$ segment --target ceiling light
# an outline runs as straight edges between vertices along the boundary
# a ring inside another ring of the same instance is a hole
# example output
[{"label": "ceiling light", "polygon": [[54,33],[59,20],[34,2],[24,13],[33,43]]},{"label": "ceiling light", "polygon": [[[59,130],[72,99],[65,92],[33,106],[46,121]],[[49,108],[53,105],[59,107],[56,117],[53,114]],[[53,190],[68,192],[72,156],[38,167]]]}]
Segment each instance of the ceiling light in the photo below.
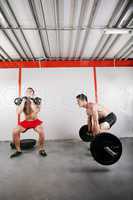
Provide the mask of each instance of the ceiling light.
[{"label": "ceiling light", "polygon": [[109,29],[104,29],[104,33],[107,34],[129,34],[133,33],[132,29],[127,29],[113,28],[107,28]]}]

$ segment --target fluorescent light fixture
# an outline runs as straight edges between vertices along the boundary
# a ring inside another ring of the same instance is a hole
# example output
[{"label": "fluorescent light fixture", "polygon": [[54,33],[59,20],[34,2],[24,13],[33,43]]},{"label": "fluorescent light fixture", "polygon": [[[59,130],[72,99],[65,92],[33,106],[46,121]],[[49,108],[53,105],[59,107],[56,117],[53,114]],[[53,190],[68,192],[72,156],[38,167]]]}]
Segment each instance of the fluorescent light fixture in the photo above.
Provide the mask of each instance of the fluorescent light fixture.
[{"label": "fluorescent light fixture", "polygon": [[132,29],[127,29],[113,28],[107,28],[109,29],[104,29],[104,33],[107,34],[132,34],[133,33]]}]

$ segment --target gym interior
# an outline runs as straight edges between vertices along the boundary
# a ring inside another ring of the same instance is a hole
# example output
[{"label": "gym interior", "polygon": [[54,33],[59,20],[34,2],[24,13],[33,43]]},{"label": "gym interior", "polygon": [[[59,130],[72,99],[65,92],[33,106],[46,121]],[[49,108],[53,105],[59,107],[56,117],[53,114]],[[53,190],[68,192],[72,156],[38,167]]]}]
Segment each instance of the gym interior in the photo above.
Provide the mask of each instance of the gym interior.
[{"label": "gym interior", "polygon": [[[133,0],[127,0],[18,0],[0,0],[0,109],[1,113],[0,118],[0,197],[1,200],[81,200],[100,200],[98,199],[119,200],[133,200],[133,188],[132,190],[133,179],[133,92]],[[99,123],[100,114],[108,113],[104,118],[113,113],[116,117],[116,121],[111,124],[105,120],[102,124],[106,123],[109,127],[105,130]],[[26,108],[33,110],[24,112],[25,105],[33,105]],[[31,92],[33,96],[27,96],[26,90]],[[22,112],[17,111],[23,103],[23,107]],[[93,129],[88,130],[90,124]],[[35,101],[36,97],[41,100]],[[103,110],[99,110],[100,105]]]}]

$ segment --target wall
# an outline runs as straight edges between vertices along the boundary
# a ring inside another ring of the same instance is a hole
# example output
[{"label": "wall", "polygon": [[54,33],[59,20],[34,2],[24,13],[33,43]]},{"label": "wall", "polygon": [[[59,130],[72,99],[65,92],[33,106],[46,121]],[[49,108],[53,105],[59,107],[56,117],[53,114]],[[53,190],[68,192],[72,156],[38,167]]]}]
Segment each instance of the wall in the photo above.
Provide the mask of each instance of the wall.
[{"label": "wall", "polygon": [[[44,125],[46,134],[46,139],[64,139],[79,138],[78,133],[79,129],[81,125],[86,123],[86,115],[84,110],[79,108],[75,100],[75,96],[80,93],[87,93],[89,100],[94,101],[93,68],[68,68],[70,69],[62,68],[50,68],[48,69],[22,69],[22,95],[26,95],[24,93],[26,87],[30,86],[35,88],[37,96],[39,96],[43,99],[42,110],[39,117],[44,121]],[[133,135],[133,125],[132,121],[133,117],[133,78],[133,70],[130,68],[121,68],[117,69],[111,68],[97,68],[97,75],[98,91],[99,103],[104,104],[117,114],[118,118],[117,124],[112,127],[112,132],[117,135],[122,137],[131,136]],[[13,102],[14,98],[18,95],[18,69],[0,69],[0,102],[1,106],[0,108],[1,112],[0,135],[0,140],[11,140],[11,134],[12,130],[16,125],[17,121],[17,117],[15,111],[15,106]],[[37,135],[31,130],[27,131],[29,132],[23,134],[22,138],[37,138]]]},{"label": "wall", "polygon": [[115,134],[119,136],[124,137],[133,136],[133,69],[131,68],[118,68],[120,69],[114,68],[97,68],[97,77],[98,89],[99,103],[101,103],[107,105],[110,109],[111,110],[117,114],[117,119],[118,117],[117,123],[113,126],[111,131]]},{"label": "wall", "polygon": [[8,140],[12,137],[11,136],[12,129],[16,123],[16,111],[15,107],[13,103],[15,97],[18,96],[18,70],[16,69],[9,70],[7,69],[0,69],[0,140]]}]

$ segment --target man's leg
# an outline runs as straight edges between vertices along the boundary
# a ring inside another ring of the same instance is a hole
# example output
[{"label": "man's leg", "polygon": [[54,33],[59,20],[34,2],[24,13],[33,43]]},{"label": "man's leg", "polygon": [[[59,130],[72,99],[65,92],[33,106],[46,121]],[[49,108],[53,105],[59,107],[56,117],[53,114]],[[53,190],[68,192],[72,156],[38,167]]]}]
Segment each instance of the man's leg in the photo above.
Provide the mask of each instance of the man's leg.
[{"label": "man's leg", "polygon": [[117,120],[117,117],[113,112],[109,114],[105,117],[105,122],[104,120],[101,124],[100,122],[100,133],[104,132],[108,132],[108,131],[112,126],[113,125],[115,124]]},{"label": "man's leg", "polygon": [[46,156],[47,155],[44,149],[45,137],[44,128],[40,125],[38,126],[34,129],[38,134],[39,136],[38,144],[39,152],[42,156]]},{"label": "man's leg", "polygon": [[20,152],[21,152],[20,143],[20,132],[21,134],[24,130],[25,132],[25,128],[21,127],[22,126],[18,126],[13,130],[12,139],[13,137],[13,142],[15,145],[17,151]]}]

